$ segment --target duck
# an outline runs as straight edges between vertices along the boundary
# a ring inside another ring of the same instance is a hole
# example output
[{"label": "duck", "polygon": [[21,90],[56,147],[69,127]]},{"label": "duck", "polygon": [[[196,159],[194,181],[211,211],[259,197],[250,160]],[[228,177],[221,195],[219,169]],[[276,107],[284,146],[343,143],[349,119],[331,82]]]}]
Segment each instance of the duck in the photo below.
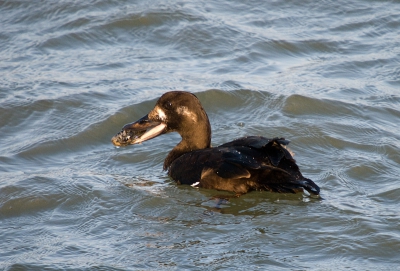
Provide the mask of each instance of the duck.
[{"label": "duck", "polygon": [[154,107],[147,115],[134,122],[124,125],[121,131],[112,137],[111,141],[116,147],[138,144],[167,133],[176,132],[181,136],[181,141],[172,149],[164,160],[163,169],[167,171],[169,176],[178,184],[187,185],[197,188],[212,189],[232,192],[239,196],[252,191],[267,191],[281,193],[299,193],[307,191],[311,195],[320,195],[320,188],[313,181],[303,176],[290,151],[287,147],[289,141],[284,138],[277,137],[269,139],[262,136],[250,136],[242,137],[216,147],[211,147],[211,127],[208,116],[195,94],[184,91],[171,91],[165,93],[159,98]]}]

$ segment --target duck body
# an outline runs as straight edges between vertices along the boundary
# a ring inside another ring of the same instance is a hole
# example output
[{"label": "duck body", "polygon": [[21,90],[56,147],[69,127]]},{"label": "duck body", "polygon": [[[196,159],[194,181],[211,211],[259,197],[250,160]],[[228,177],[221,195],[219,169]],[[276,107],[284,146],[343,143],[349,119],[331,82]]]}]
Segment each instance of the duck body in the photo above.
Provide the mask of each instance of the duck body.
[{"label": "duck body", "polygon": [[169,176],[180,184],[192,185],[193,187],[213,189],[235,192],[237,194],[243,194],[253,190],[263,190],[284,193],[294,193],[303,191],[305,189],[313,194],[319,194],[319,187],[312,181],[303,177],[291,154],[286,148],[288,141],[282,138],[269,139],[262,137],[251,136],[249,137],[243,137],[217,147],[199,150],[186,153],[174,160],[169,168]]},{"label": "duck body", "polygon": [[121,132],[112,138],[113,145],[122,146],[140,143],[162,134],[170,132],[178,132],[183,139],[168,155],[164,162],[164,170],[168,170],[168,175],[179,184],[184,184],[199,188],[214,189],[234,192],[239,195],[254,190],[263,190],[284,193],[296,193],[305,190],[314,195],[319,195],[320,189],[314,182],[303,176],[291,154],[287,149],[289,142],[283,138],[268,139],[264,137],[256,136],[243,137],[216,147],[211,148],[211,129],[207,115],[196,96],[190,93],[181,91],[172,91],[164,94],[150,113],[137,121],[124,126]]}]

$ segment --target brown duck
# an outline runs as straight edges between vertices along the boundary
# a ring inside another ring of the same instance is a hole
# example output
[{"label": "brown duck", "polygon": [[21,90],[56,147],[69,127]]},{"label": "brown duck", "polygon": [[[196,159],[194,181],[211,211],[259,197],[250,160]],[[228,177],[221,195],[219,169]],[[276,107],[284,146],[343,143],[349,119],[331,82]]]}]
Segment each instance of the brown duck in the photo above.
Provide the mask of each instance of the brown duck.
[{"label": "brown duck", "polygon": [[230,191],[241,194],[254,190],[262,190],[285,193],[291,193],[302,192],[305,188],[310,194],[319,195],[320,189],[312,180],[303,177],[291,154],[286,148],[289,142],[283,138],[277,138],[269,139],[258,136],[243,137],[216,147],[211,147],[211,128],[208,117],[196,96],[192,93],[181,91],[173,91],[166,93],[160,97],[155,106],[148,114],[137,121],[124,126],[121,132],[112,138],[112,143],[116,146],[123,146],[140,143],[165,133],[176,132],[180,134],[182,138],[181,142],[173,148],[164,161],[164,170],[168,170],[168,175],[179,184],[186,184],[194,187]]}]

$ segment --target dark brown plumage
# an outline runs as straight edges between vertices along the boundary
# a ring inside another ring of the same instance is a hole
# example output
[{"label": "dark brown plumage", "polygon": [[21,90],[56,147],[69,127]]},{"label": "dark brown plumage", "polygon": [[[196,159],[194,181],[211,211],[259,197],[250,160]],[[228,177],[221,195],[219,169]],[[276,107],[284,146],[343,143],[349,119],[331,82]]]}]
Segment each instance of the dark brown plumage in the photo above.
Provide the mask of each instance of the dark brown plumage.
[{"label": "dark brown plumage", "polygon": [[243,194],[253,190],[263,190],[286,193],[294,193],[306,190],[311,194],[318,195],[320,191],[319,187],[311,180],[303,177],[291,154],[285,147],[290,142],[282,138],[269,139],[262,137],[252,136],[240,138],[233,141],[214,148],[210,148],[211,136],[211,127],[206,113],[195,95],[187,92],[179,91],[173,91],[162,95],[151,112],[136,122],[124,126],[122,131],[112,138],[113,145],[121,146],[140,143],[162,134],[170,132],[178,132],[183,140],[169,153],[164,162],[164,170],[168,170],[169,176],[180,184],[187,184],[196,187],[231,191],[237,194]]}]

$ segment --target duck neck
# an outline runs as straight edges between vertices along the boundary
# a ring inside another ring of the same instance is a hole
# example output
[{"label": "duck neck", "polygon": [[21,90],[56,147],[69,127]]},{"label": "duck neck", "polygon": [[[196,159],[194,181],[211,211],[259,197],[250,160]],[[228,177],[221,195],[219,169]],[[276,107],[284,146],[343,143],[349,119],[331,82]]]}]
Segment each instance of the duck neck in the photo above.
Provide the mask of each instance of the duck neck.
[{"label": "duck neck", "polygon": [[210,148],[211,144],[211,128],[207,118],[207,122],[203,125],[197,125],[191,129],[186,130],[180,133],[182,138],[181,142],[176,146],[172,150],[165,159],[163,168],[165,170],[169,168],[174,160],[178,158],[182,155],[186,153],[201,149]]}]

